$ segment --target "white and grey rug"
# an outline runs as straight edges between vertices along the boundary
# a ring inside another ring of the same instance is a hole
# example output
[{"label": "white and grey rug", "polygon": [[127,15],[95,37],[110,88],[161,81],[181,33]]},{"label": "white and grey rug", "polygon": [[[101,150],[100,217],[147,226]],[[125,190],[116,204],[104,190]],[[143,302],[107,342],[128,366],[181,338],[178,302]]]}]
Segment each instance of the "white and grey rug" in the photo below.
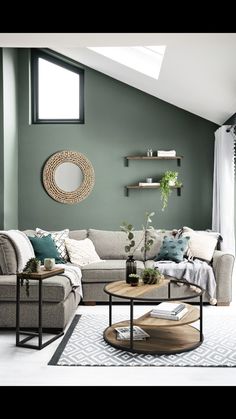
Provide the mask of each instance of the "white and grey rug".
[{"label": "white and grey rug", "polygon": [[[136,354],[116,349],[106,343],[103,339],[103,331],[108,325],[108,316],[104,314],[85,314],[75,316],[69,328],[50,361],[47,365],[70,366],[150,366],[209,367],[236,367],[236,321],[235,316],[204,316],[204,341],[202,345],[194,350],[174,355],[150,355]],[[114,315],[113,322],[121,320],[120,316]]]}]

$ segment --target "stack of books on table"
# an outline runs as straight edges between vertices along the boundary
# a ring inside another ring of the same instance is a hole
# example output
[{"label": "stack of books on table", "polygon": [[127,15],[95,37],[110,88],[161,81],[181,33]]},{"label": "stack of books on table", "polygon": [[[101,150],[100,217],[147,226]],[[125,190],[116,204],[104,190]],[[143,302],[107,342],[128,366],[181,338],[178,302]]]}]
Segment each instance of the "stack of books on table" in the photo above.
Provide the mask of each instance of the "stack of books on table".
[{"label": "stack of books on table", "polygon": [[188,311],[188,310],[185,304],[181,303],[180,303],[163,302],[158,305],[150,312],[150,316],[153,317],[170,320],[180,320]]},{"label": "stack of books on table", "polygon": [[[116,327],[115,329],[117,333],[117,340],[130,340],[130,327]],[[151,336],[138,326],[133,326],[133,340],[145,340]]]},{"label": "stack of books on table", "polygon": [[176,155],[176,151],[174,150],[158,150],[157,152],[157,156],[160,157],[175,157]]}]

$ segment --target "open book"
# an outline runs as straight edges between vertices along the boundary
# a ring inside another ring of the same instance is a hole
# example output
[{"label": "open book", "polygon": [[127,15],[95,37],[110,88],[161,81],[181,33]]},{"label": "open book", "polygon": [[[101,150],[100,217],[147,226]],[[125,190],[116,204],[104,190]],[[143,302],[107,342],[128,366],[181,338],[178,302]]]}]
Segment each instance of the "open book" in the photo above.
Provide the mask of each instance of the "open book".
[{"label": "open book", "polygon": [[[130,340],[130,327],[118,327],[114,329],[117,331],[117,340]],[[151,336],[138,326],[133,326],[133,340],[147,340],[145,339]]]}]

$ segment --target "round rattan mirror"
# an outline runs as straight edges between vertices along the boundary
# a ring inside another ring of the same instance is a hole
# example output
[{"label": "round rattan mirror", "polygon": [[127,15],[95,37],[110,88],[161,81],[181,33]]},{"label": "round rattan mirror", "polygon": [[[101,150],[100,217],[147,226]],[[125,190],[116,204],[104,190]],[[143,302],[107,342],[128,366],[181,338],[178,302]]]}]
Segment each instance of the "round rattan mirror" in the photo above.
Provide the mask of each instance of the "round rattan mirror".
[{"label": "round rattan mirror", "polygon": [[78,203],[87,197],[93,188],[95,179],[93,167],[91,163],[82,153],[71,151],[61,151],[52,155],[45,164],[43,170],[43,184],[45,189],[49,195],[51,197],[58,202],[70,204]]}]

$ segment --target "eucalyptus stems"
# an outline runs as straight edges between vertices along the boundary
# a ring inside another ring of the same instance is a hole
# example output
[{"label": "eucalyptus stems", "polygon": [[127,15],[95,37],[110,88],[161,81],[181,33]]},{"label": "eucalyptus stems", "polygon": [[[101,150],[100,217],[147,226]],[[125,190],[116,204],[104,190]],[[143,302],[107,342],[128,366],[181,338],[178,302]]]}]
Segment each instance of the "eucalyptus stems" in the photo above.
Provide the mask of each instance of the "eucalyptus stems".
[{"label": "eucalyptus stems", "polygon": [[150,213],[146,211],[145,216],[145,223],[142,227],[143,231],[143,234],[141,238],[137,244],[135,243],[135,239],[133,231],[134,229],[133,225],[126,222],[123,222],[121,226],[121,230],[125,232],[128,236],[129,244],[125,246],[125,252],[129,253],[130,256],[133,256],[135,252],[141,244],[143,241],[144,243],[141,249],[141,252],[144,252],[144,260],[146,260],[146,255],[147,251],[149,251],[154,241],[153,242],[153,237],[150,233],[154,231],[154,227],[151,225],[152,221],[152,217],[154,216],[155,212],[150,212]]}]

